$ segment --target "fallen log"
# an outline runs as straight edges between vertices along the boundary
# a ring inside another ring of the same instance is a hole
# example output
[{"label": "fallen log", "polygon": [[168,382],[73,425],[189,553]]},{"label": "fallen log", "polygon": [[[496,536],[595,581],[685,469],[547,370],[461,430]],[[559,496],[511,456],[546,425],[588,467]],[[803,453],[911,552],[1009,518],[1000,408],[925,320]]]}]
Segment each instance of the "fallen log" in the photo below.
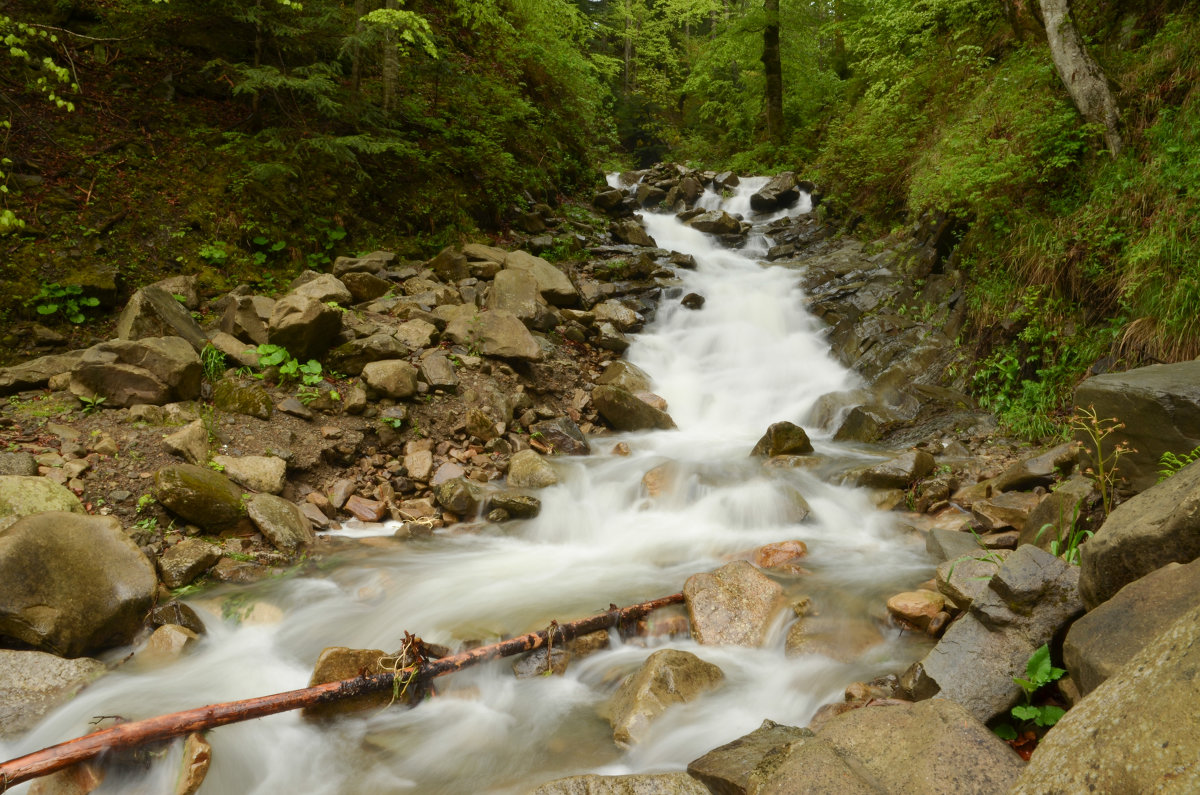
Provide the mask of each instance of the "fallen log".
[{"label": "fallen log", "polygon": [[614,627],[621,630],[631,627],[640,618],[656,609],[683,602],[682,592],[622,608],[611,605],[609,611],[564,624],[552,623],[548,629],[523,635],[449,656],[369,676],[361,676],[267,696],[210,705],[142,720],[118,724],[0,764],[0,794],[13,785],[49,774],[95,757],[106,751],[130,749],[225,725],[315,705],[325,704],[393,688],[396,681],[422,689],[427,680],[461,670],[485,661],[534,650],[593,632]]}]

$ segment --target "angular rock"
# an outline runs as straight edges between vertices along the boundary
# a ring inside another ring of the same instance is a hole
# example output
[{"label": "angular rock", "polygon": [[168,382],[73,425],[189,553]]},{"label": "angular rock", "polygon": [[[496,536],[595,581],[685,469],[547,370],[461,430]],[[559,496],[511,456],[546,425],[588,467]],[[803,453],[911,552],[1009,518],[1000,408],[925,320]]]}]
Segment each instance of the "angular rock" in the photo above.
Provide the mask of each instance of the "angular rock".
[{"label": "angular rock", "polygon": [[433,389],[443,389],[450,392],[456,392],[459,385],[459,380],[453,364],[444,354],[438,353],[423,357],[419,368],[420,378]]},{"label": "angular rock", "polygon": [[2,452],[0,456],[0,476],[38,476],[38,463],[32,454],[25,452]]},{"label": "angular rock", "polygon": [[972,554],[943,562],[937,567],[936,580],[938,590],[959,610],[968,610],[973,602],[987,591],[989,581],[998,570],[1010,553],[1006,551],[995,551],[986,555],[977,548]]},{"label": "angular rock", "polygon": [[420,482],[428,481],[433,469],[433,456],[430,450],[417,450],[405,455],[404,462],[408,477],[413,480]]},{"label": "angular rock", "polygon": [[530,273],[536,280],[540,294],[549,304],[556,306],[575,306],[579,301],[578,291],[564,273],[546,260],[523,251],[519,250],[507,253],[503,263],[505,270],[521,270]]},{"label": "angular rock", "polygon": [[651,406],[626,389],[611,385],[601,385],[595,387],[592,393],[592,400],[598,412],[617,430],[628,431],[646,430],[654,428],[666,430],[676,428],[675,423],[666,413]]},{"label": "angular rock", "polygon": [[807,555],[807,546],[803,541],[792,540],[769,544],[759,548],[755,553],[755,565],[761,568],[778,568],[786,570],[793,570],[798,568],[797,563]]},{"label": "angular rock", "polygon": [[611,222],[609,230],[613,237],[621,242],[633,245],[652,248],[657,246],[656,242],[646,231],[640,220],[634,217]]},{"label": "angular rock", "polygon": [[475,482],[463,477],[457,477],[434,486],[434,493],[439,505],[463,518],[472,518],[479,514],[484,501],[483,491]]},{"label": "angular rock", "polygon": [[805,455],[813,452],[813,447],[804,429],[788,421],[772,423],[749,454],[752,456]]},{"label": "angular rock", "polygon": [[198,635],[205,634],[206,628],[196,612],[188,605],[173,599],[167,603],[156,606],[150,613],[150,623],[155,626],[161,626],[167,624],[174,624],[190,630]]},{"label": "angular rock", "polygon": [[130,642],[151,605],[158,582],[153,565],[123,530],[117,518],[84,516],[73,513],[50,511],[21,519],[0,533],[0,634],[33,647],[70,658]]},{"label": "angular rock", "polygon": [[48,478],[32,476],[8,475],[0,477],[0,532],[23,517],[49,511],[62,511],[85,515],[86,511],[78,498],[70,490]]},{"label": "angular rock", "polygon": [[625,679],[609,702],[608,712],[615,742],[623,748],[631,747],[645,738],[649,732],[650,724],[671,706],[692,701],[702,694],[719,686],[724,681],[724,674],[719,667],[706,662],[692,653],[671,649],[663,649],[650,655],[639,670]]},{"label": "angular rock", "polygon": [[541,421],[533,424],[529,427],[531,438],[537,438],[546,444],[554,455],[590,455],[590,446],[585,436],[576,424],[569,417],[559,417],[554,419]]},{"label": "angular rock", "polygon": [[931,623],[945,607],[945,598],[942,594],[923,590],[904,592],[893,596],[887,600],[886,607],[887,611],[898,620],[922,630],[928,629]]},{"label": "angular rock", "polygon": [[756,647],[762,644],[771,620],[781,604],[783,588],[746,561],[734,561],[712,572],[693,575],[685,583],[684,594],[695,640],[704,645],[733,645]]},{"label": "angular rock", "polygon": [[619,776],[604,776],[592,774],[576,776],[555,780],[542,785],[533,791],[532,795],[710,795],[709,789],[683,772],[656,774],[642,774]]},{"label": "angular rock", "polygon": [[419,318],[415,318],[401,324],[395,331],[395,336],[400,343],[414,350],[427,348],[433,345],[438,336],[438,331],[435,325]]},{"label": "angular rock", "polygon": [[155,475],[155,497],[163,507],[184,519],[206,529],[219,530],[231,526],[245,515],[241,489],[220,473],[190,464],[176,464],[161,468]]},{"label": "angular rock", "polygon": [[1070,710],[1042,739],[1012,791],[1013,795],[1041,795],[1045,793],[1200,792],[1200,724],[1195,719],[1195,706],[1200,697],[1200,610],[1200,606],[1190,610]]},{"label": "angular rock", "polygon": [[558,476],[552,466],[541,457],[535,450],[524,450],[516,453],[510,458],[507,480],[510,486],[517,488],[536,489],[545,488],[558,483]]},{"label": "angular rock", "polygon": [[46,387],[52,378],[72,371],[83,358],[85,351],[72,351],[67,353],[45,356],[5,368],[0,368],[0,395],[6,395],[25,390]]},{"label": "angular rock", "polygon": [[491,495],[486,502],[485,511],[501,510],[513,519],[527,519],[536,517],[541,511],[541,502],[538,498],[510,491],[501,491]]},{"label": "angular rock", "polygon": [[617,300],[610,300],[596,304],[592,310],[594,322],[599,323],[609,323],[622,332],[638,332],[644,324],[644,318],[632,309]]},{"label": "angular rock", "polygon": [[443,333],[444,339],[472,348],[487,356],[538,361],[542,358],[541,348],[525,326],[516,316],[504,310],[479,311],[469,306],[456,307]]},{"label": "angular rock", "polygon": [[402,359],[410,353],[411,349],[399,341],[395,336],[385,333],[377,333],[342,344],[330,351],[327,360],[331,368],[356,376],[362,373],[364,367],[371,362]]},{"label": "angular rock", "polygon": [[30,729],[39,722],[40,718],[56,706],[72,698],[83,688],[107,672],[107,668],[102,662],[88,658],[66,659],[40,651],[24,651],[0,650],[0,738],[14,737]]},{"label": "angular rock", "polygon": [[1100,496],[1092,479],[1076,474],[1061,482],[1030,512],[1019,537],[1021,544],[1034,544],[1048,551],[1052,541],[1058,540],[1064,547],[1072,529],[1079,530],[1093,529],[1098,526],[1095,516],[1099,508]]},{"label": "angular rock", "polygon": [[611,323],[601,323],[597,326],[593,343],[599,348],[617,353],[621,353],[628,349],[631,343],[629,339]]},{"label": "angular rock", "polygon": [[1049,486],[1061,477],[1067,475],[1074,468],[1079,446],[1071,441],[1044,451],[1033,457],[1023,459],[1013,464],[994,480],[994,488],[1001,492],[1031,490],[1038,486]]},{"label": "angular rock", "polygon": [[184,742],[180,772],[173,795],[195,795],[206,777],[212,756],[212,749],[200,733],[194,732],[187,736]]},{"label": "angular rock", "polygon": [[1063,644],[1064,664],[1081,695],[1086,695],[1101,685],[1146,646],[1193,608],[1200,605],[1200,559],[1184,565],[1172,563],[1123,587],[1117,594],[1073,623]]},{"label": "angular rock", "polygon": [[[376,675],[384,672],[383,664],[396,660],[395,656],[378,649],[355,649],[344,647],[328,647],[323,649],[316,662],[309,686],[359,677],[363,675]],[[303,716],[310,719],[326,719],[368,710],[380,711],[393,702],[393,691],[386,689],[381,691],[315,706],[305,707],[302,711]],[[400,702],[412,699],[407,697],[394,699]]]},{"label": "angular rock", "polygon": [[861,473],[858,479],[858,485],[882,489],[891,488],[905,489],[934,470],[935,462],[932,455],[922,450],[912,450],[891,460],[872,467]]},{"label": "angular rock", "polygon": [[161,578],[168,589],[175,589],[189,584],[218,562],[221,556],[220,548],[208,542],[194,538],[188,538],[169,548],[159,557],[158,566]]},{"label": "angular rock", "polygon": [[258,384],[244,384],[229,378],[220,381],[213,388],[213,400],[215,407],[222,411],[269,420],[274,410],[272,398],[265,388]]},{"label": "angular rock", "polygon": [[1188,563],[1200,555],[1200,462],[1186,466],[1171,477],[1126,501],[1113,510],[1095,535],[1080,547],[1080,589],[1087,607],[1093,608],[1105,601],[1127,584],[1171,562]]},{"label": "angular rock", "polygon": [[213,458],[214,463],[222,466],[225,475],[235,483],[253,491],[274,494],[282,493],[286,480],[286,461],[275,456],[243,456],[237,457],[220,455]]},{"label": "angular rock", "polygon": [[187,649],[195,643],[199,636],[194,632],[181,626],[167,624],[159,627],[151,635],[142,649],[136,654],[136,658],[144,664],[160,665],[173,662],[183,655]]},{"label": "angular rock", "polygon": [[395,287],[392,283],[373,274],[362,272],[350,272],[339,277],[351,295],[353,303],[360,304],[370,302],[387,294]]},{"label": "angular rock", "polygon": [[688,764],[687,771],[691,776],[707,786],[707,791],[714,793],[744,794],[748,791],[750,775],[763,760],[777,748],[803,738],[814,736],[810,730],[779,724],[767,719],[757,730],[715,749]]},{"label": "angular rock", "polygon": [[410,397],[417,392],[417,369],[405,360],[384,360],[372,362],[364,366],[362,373],[363,382],[372,390],[387,397],[399,399]]},{"label": "angular rock", "polygon": [[268,326],[276,301],[263,296],[236,296],[227,304],[219,325],[221,331],[243,341],[257,345],[268,344]]},{"label": "angular rock", "polygon": [[741,228],[740,222],[736,218],[723,211],[717,210],[703,213],[691,219],[687,224],[699,231],[714,234],[737,234]]},{"label": "angular rock", "polygon": [[249,499],[245,507],[250,519],[266,539],[281,552],[292,554],[301,551],[313,542],[315,538],[311,523],[298,506],[280,497],[270,494],[256,494]]},{"label": "angular rock", "polygon": [[556,326],[556,319],[540,294],[538,282],[530,270],[508,269],[497,274],[488,297],[487,306],[488,310],[502,310],[510,312],[529,328],[546,331]]},{"label": "angular rock", "polygon": [[382,521],[387,515],[387,507],[385,503],[364,498],[356,494],[351,494],[344,504],[344,510],[360,521],[369,523]]},{"label": "angular rock", "polygon": [[297,285],[294,281],[289,295],[309,297],[325,304],[332,302],[341,305],[350,304],[353,300],[353,295],[343,282],[332,274],[314,274],[311,278]]},{"label": "angular rock", "polygon": [[1028,492],[1013,492],[1003,492],[973,503],[972,512],[981,525],[988,531],[998,532],[1011,528],[1020,531],[1025,527],[1027,518],[1041,501],[1043,496]]},{"label": "angular rock", "polygon": [[134,293],[119,317],[115,329],[117,338],[121,340],[134,340],[150,337],[176,336],[185,339],[198,354],[208,343],[208,337],[181,303],[162,289],[153,285],[141,289]]},{"label": "angular rock", "polygon": [[757,212],[766,212],[789,206],[797,201],[799,197],[799,191],[795,174],[791,172],[784,172],[772,178],[760,191],[751,195],[750,200],[751,208]]},{"label": "angular rock", "polygon": [[329,348],[342,327],[342,312],[314,298],[292,293],[275,302],[268,325],[268,342],[286,348],[292,356],[301,361],[322,357]]},{"label": "angular rock", "polygon": [[163,337],[128,341],[114,341],[101,343],[85,351],[76,368],[71,373],[69,391],[78,396],[91,398],[102,397],[106,407],[118,408],[141,404],[162,405],[166,403],[193,400],[199,396],[202,368],[198,355],[187,341],[179,337]]},{"label": "angular rock", "polygon": [[182,458],[189,463],[195,465],[202,465],[208,460],[209,452],[209,433],[202,420],[195,420],[174,433],[164,436],[162,440],[164,448],[169,452]]}]

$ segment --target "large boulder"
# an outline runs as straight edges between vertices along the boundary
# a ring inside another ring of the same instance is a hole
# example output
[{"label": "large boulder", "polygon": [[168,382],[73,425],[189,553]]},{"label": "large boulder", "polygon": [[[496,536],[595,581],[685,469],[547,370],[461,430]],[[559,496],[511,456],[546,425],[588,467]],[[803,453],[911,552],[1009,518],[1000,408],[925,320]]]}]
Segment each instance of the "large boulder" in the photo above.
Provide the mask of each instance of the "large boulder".
[{"label": "large boulder", "polygon": [[804,429],[788,421],[783,421],[772,424],[756,444],[749,455],[754,456],[803,455],[813,452],[813,447]]},{"label": "large boulder", "polygon": [[590,455],[590,446],[586,437],[576,423],[568,417],[564,416],[534,423],[529,428],[531,439],[537,439],[550,449],[554,455]]},{"label": "large boulder", "polygon": [[504,269],[509,270],[514,269],[528,272],[536,280],[540,294],[549,303],[556,306],[573,306],[579,303],[579,294],[569,278],[561,271],[544,259],[523,251],[517,250],[507,254],[503,263]]},{"label": "large boulder", "polygon": [[[1118,470],[1134,491],[1149,489],[1157,480],[1158,461],[1164,452],[1182,454],[1200,446],[1200,359],[1173,364],[1155,365],[1122,372],[1094,376],[1084,381],[1076,390],[1075,406],[1093,408],[1100,418],[1116,418],[1122,426],[1105,438],[1104,449],[1107,454],[1116,444],[1126,443],[1132,450],[1121,457]],[[1091,447],[1092,441],[1078,433],[1076,439]]]},{"label": "large boulder", "polygon": [[766,720],[758,729],[731,742],[710,751],[703,756],[689,763],[687,770],[690,775],[707,786],[706,791],[720,793],[744,793],[748,791],[750,775],[766,756],[776,749],[798,740],[814,736],[812,731]]},{"label": "large boulder", "polygon": [[158,582],[154,567],[114,517],[94,517],[65,512],[47,512],[23,518],[0,533],[0,636],[14,639],[32,647],[66,657],[75,657],[130,642],[151,606]]},{"label": "large boulder", "polygon": [[523,323],[510,312],[502,310],[480,311],[470,306],[454,307],[443,334],[444,338],[458,344],[477,349],[486,356],[537,361],[542,359],[542,349]]},{"label": "large boulder", "polygon": [[362,380],[373,391],[386,397],[400,399],[412,396],[417,390],[417,368],[408,362],[401,360],[383,360],[369,363],[362,369]]},{"label": "large boulder", "polygon": [[782,601],[783,588],[746,561],[734,561],[712,572],[693,575],[686,582],[683,590],[691,623],[693,637],[700,643],[706,645],[735,645],[753,647],[761,645],[765,639],[767,630]]},{"label": "large boulder", "polygon": [[993,481],[994,488],[998,491],[1031,490],[1038,486],[1048,487],[1064,475],[1069,474],[1075,465],[1079,446],[1071,441],[1040,452],[1036,455],[1022,459],[1012,464]]},{"label": "large boulder", "polygon": [[272,310],[268,326],[268,343],[286,348],[291,355],[300,360],[319,358],[328,350],[342,327],[342,312],[310,296],[292,293],[277,301]]},{"label": "large boulder", "polygon": [[264,420],[269,420],[274,410],[273,400],[265,388],[260,383],[241,383],[238,379],[224,378],[213,387],[212,396],[214,406],[221,411],[255,417]]},{"label": "large boulder", "polygon": [[543,457],[533,450],[524,450],[516,453],[510,458],[507,480],[510,486],[517,488],[538,489],[558,484],[558,476],[553,468]]},{"label": "large boulder", "polygon": [[155,475],[155,497],[164,508],[186,520],[206,529],[219,530],[233,525],[246,515],[242,490],[220,473],[191,464],[176,464],[163,467]]},{"label": "large boulder", "polygon": [[688,652],[671,649],[663,649],[650,655],[640,669],[625,679],[609,702],[608,711],[615,742],[622,747],[631,747],[646,738],[651,723],[671,706],[692,701],[702,694],[719,686],[724,681],[724,674],[719,667],[707,662]]},{"label": "large boulder", "polygon": [[268,343],[268,326],[276,301],[268,296],[230,296],[219,324],[220,330],[240,340],[258,345]]},{"label": "large boulder", "polygon": [[657,245],[653,238],[648,234],[640,220],[635,217],[613,221],[610,226],[610,232],[614,238],[621,242],[642,247],[653,247]]},{"label": "large boulder", "polygon": [[107,669],[100,661],[88,658],[66,659],[39,651],[0,650],[0,738],[13,737],[30,729],[51,709],[74,696],[79,690],[105,673]]},{"label": "large boulder", "polygon": [[309,272],[298,277],[293,283],[289,294],[307,296],[313,298],[322,303],[335,303],[341,305],[350,304],[353,300],[352,293],[340,279],[331,274]]},{"label": "large boulder", "polygon": [[502,310],[510,312],[523,322],[529,329],[548,330],[556,325],[556,319],[546,304],[539,291],[539,285],[531,270],[507,269],[496,274],[488,297],[487,308],[491,310]]},{"label": "large boulder", "polygon": [[795,172],[783,172],[770,180],[762,189],[751,195],[750,202],[751,208],[757,212],[767,212],[789,206],[797,201],[800,194]]},{"label": "large boulder", "polygon": [[688,224],[698,231],[714,234],[736,234],[741,230],[741,224],[737,219],[723,211],[717,210],[703,213],[691,219]]},{"label": "large boulder", "polygon": [[1086,695],[1099,686],[1185,613],[1200,604],[1200,559],[1185,565],[1172,563],[1123,587],[1117,594],[1075,622],[1067,634],[1063,648],[1064,664],[1081,694]]},{"label": "large boulder", "polygon": [[0,368],[0,395],[6,395],[25,390],[45,387],[53,377],[72,371],[83,358],[85,351],[79,350],[61,354],[48,355],[8,367]]},{"label": "large boulder", "polygon": [[159,557],[158,566],[164,585],[170,589],[175,589],[189,584],[219,561],[222,552],[218,546],[197,538],[188,538],[169,548]]},{"label": "large boulder", "polygon": [[905,489],[934,470],[935,462],[931,454],[923,450],[913,450],[869,468],[861,473],[858,478],[858,485],[883,489],[890,488]]},{"label": "large boulder", "polygon": [[1195,707],[1200,697],[1200,609],[1195,606],[1074,707],[1044,736],[1012,791],[1016,795],[1042,795],[1046,793],[1136,793],[1155,792],[1188,793],[1200,791],[1200,722],[1196,721]]},{"label": "large boulder", "polygon": [[668,414],[652,406],[626,389],[612,385],[601,385],[594,388],[592,394],[592,401],[600,415],[616,429],[623,431],[633,431],[653,429],[673,429],[677,426]]},{"label": "large boulder", "polygon": [[481,487],[473,481],[463,477],[458,477],[437,484],[434,488],[434,494],[439,505],[463,518],[472,518],[478,514],[483,506],[486,497]]},{"label": "large boulder", "polygon": [[298,506],[282,498],[272,494],[256,494],[247,501],[246,507],[249,518],[268,541],[280,551],[289,554],[294,554],[304,549],[314,542],[315,538],[311,523]]},{"label": "large boulder", "polygon": [[162,405],[166,403],[193,400],[199,396],[203,371],[199,356],[190,344],[181,337],[173,336],[132,341],[110,341],[88,348],[71,374],[70,391],[77,396],[104,399],[104,406],[124,408],[137,404]]},{"label": "large boulder", "polygon": [[619,359],[609,364],[596,380],[597,385],[609,385],[623,388],[634,394],[650,391],[652,384],[650,376],[642,369],[625,360]]},{"label": "large boulder", "polygon": [[547,782],[533,791],[532,795],[710,795],[710,790],[684,772],[655,774],[641,774],[617,776],[604,776],[593,774],[574,776]]},{"label": "large boulder", "polygon": [[119,317],[115,329],[117,338],[121,340],[134,340],[151,337],[177,336],[185,339],[199,353],[208,343],[208,337],[181,303],[161,288],[153,285],[141,289],[134,293]]},{"label": "large boulder", "polygon": [[1186,467],[1168,479],[1121,504],[1108,517],[1095,535],[1080,547],[1080,590],[1089,609],[1105,601],[1127,584],[1171,562],[1187,563],[1200,556],[1200,461]]},{"label": "large boulder", "polygon": [[1058,540],[1062,544],[1068,539],[1070,532],[1092,529],[1096,526],[1095,515],[1099,507],[1100,496],[1093,480],[1083,475],[1075,474],[1060,483],[1038,503],[1029,514],[1020,532],[1019,544],[1034,544],[1048,551],[1052,542]]},{"label": "large boulder", "polygon": [[1059,630],[1084,611],[1078,592],[1078,568],[1034,546],[1024,545],[1008,556],[991,577],[986,591],[973,597],[969,610],[949,627],[939,642],[907,675],[914,696],[954,700],[968,709],[978,720],[987,721],[1008,711],[1023,693],[1012,677],[1023,675],[1028,659],[1039,646],[1050,641]]},{"label": "large boulder", "polygon": [[49,511],[63,511],[81,514],[87,514],[79,498],[66,487],[47,478],[35,476],[7,475],[0,477],[0,531],[23,517]]},{"label": "large boulder", "polygon": [[214,463],[222,467],[225,475],[235,483],[249,490],[274,494],[282,492],[286,482],[286,461],[276,456],[232,456],[218,455],[213,458]]}]

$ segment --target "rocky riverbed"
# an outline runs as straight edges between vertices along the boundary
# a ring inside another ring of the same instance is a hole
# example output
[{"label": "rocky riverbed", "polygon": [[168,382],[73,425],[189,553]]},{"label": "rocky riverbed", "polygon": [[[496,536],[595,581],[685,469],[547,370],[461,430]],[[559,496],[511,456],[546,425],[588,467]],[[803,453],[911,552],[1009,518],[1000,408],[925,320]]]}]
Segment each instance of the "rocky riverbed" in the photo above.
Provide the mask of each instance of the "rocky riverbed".
[{"label": "rocky riverbed", "polygon": [[[866,243],[839,234],[817,213],[780,218],[769,226],[696,205],[705,190],[729,189],[738,177],[660,165],[594,197],[608,226],[580,230],[541,206],[524,248],[453,246],[427,262],[403,262],[387,251],[337,260],[329,273],[302,272],[279,296],[257,295],[244,286],[222,296],[201,297],[184,275],[136,291],[116,321],[116,339],[0,369],[0,631],[0,702],[6,735],[18,735],[83,685],[124,662],[119,649],[174,660],[205,628],[181,598],[211,585],[318,571],[331,557],[406,544],[434,535],[482,533],[538,514],[539,491],[558,480],[549,458],[586,455],[611,432],[674,427],[670,407],[621,353],[666,300],[699,310],[707,297],[678,289],[678,273],[695,265],[689,256],[658,248],[634,213],[642,208],[674,211],[689,226],[735,248],[764,231],[772,241],[764,267],[795,271],[838,359],[858,375],[858,387],[824,396],[802,423],[888,459],[867,466],[820,461],[800,426],[771,425],[752,452],[770,467],[809,467],[828,480],[868,488],[877,507],[895,512],[940,565],[935,575],[872,610],[884,623],[929,637],[929,654],[906,670],[847,688],[844,701],[822,707],[807,728],[771,724],[695,760],[684,774],[569,779],[542,786],[541,792],[791,792],[801,785],[820,792],[1037,791],[1049,765],[1066,793],[1080,782],[1152,787],[1164,777],[1194,777],[1177,701],[1154,707],[1169,718],[1138,735],[1088,694],[1110,693],[1129,712],[1156,687],[1179,687],[1188,625],[1170,620],[1191,610],[1192,505],[1198,491],[1193,467],[1131,499],[1106,518],[1088,454],[1074,441],[1037,448],[1006,439],[963,391],[965,363],[952,342],[965,320],[962,277],[947,254],[947,224],[930,221],[902,236]],[[804,544],[770,546],[686,582],[688,614],[650,631],[687,633],[701,645],[759,646],[783,611],[789,611],[788,653],[854,656],[862,647],[803,602],[787,604],[773,575],[803,572]],[[1099,377],[1085,384],[1089,402],[1124,418],[1141,461],[1199,435],[1175,407],[1196,405],[1183,364],[1172,370]],[[628,748],[664,710],[720,686],[722,671],[686,651],[655,652],[614,694],[609,713],[615,743]],[[1070,673],[1051,700],[1072,709],[1025,766],[1029,737],[1005,744],[991,732],[1024,697],[1014,678],[1042,643]],[[1119,745],[1157,743],[1131,773],[1114,773],[1099,756],[1080,757],[1080,713],[1113,723],[1112,757],[1128,755]],[[750,197],[754,213],[771,213],[815,189],[784,173]],[[1073,530],[1096,531],[1076,566],[1047,551]],[[555,263],[532,253],[547,248],[546,227],[578,253]],[[676,475],[660,466],[642,482],[651,497]],[[1169,413],[1175,430],[1147,439],[1142,431]],[[189,748],[197,788],[205,752],[198,737]]]}]

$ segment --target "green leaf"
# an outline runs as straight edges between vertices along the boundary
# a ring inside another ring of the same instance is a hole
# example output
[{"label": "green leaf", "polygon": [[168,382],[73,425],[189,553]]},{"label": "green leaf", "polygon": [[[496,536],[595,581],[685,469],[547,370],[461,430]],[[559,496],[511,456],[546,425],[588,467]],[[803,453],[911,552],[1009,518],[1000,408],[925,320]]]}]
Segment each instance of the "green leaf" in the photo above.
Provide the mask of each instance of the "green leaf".
[{"label": "green leaf", "polygon": [[1011,710],[1011,714],[1015,717],[1022,720],[1033,720],[1039,718],[1041,714],[1041,708],[1027,705],[1020,705],[1015,707]]},{"label": "green leaf", "polygon": [[1036,719],[1037,725],[1045,727],[1054,726],[1065,714],[1065,710],[1059,707],[1053,706],[1044,706],[1039,709],[1039,714]]},{"label": "green leaf", "polygon": [[1003,740],[1015,740],[1018,736],[1014,727],[1010,724],[1004,723],[1005,724],[1000,724],[993,728],[993,733]]},{"label": "green leaf", "polygon": [[1029,680],[1039,686],[1053,680],[1049,678],[1051,670],[1050,653],[1047,644],[1044,644],[1033,653],[1027,664],[1026,671]]},{"label": "green leaf", "polygon": [[1014,677],[1013,680],[1024,690],[1030,695],[1038,689],[1039,685],[1027,680],[1018,677]]},{"label": "green leaf", "polygon": [[49,315],[55,313],[59,308],[57,304],[44,304],[37,306],[37,313],[43,315]]}]

